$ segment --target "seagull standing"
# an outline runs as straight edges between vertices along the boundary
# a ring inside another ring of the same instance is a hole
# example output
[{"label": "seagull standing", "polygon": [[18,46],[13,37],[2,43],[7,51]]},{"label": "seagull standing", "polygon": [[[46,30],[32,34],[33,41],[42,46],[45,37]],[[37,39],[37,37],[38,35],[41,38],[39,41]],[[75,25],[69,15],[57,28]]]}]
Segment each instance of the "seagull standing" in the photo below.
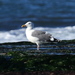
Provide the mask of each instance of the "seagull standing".
[{"label": "seagull standing", "polygon": [[27,27],[26,30],[26,36],[29,41],[36,44],[37,45],[37,49],[38,51],[40,46],[39,45],[43,43],[54,42],[59,42],[59,40],[55,38],[50,34],[43,31],[35,30],[33,28],[34,24],[30,21],[21,26],[23,27]]}]

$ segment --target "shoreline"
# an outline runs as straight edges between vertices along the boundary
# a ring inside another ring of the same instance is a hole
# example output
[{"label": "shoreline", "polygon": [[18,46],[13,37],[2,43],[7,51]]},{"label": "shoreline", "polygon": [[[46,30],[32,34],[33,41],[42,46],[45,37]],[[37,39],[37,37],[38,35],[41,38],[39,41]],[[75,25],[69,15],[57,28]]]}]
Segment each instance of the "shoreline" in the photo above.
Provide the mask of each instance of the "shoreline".
[{"label": "shoreline", "polygon": [[40,45],[40,49],[38,52],[36,49],[36,44],[31,43],[27,41],[17,42],[4,43],[0,44],[0,54],[9,52],[12,51],[10,52],[15,51],[21,51],[30,53],[34,54],[35,52],[37,54],[38,53],[42,54],[40,53],[44,54],[55,55],[63,55],[68,54],[75,55],[75,40],[62,40],[61,42],[55,43],[48,43]]},{"label": "shoreline", "polygon": [[[37,51],[36,49],[36,45],[29,42],[25,42],[5,43],[1,44],[0,47],[1,48],[0,51],[0,74],[5,74],[9,75],[12,74],[16,75],[20,74],[18,75],[25,74],[29,74],[34,75],[32,74],[36,75],[36,73],[40,74],[44,73],[42,74],[50,74],[48,75],[52,74],[50,75],[55,74],[53,75],[58,74],[66,75],[70,74],[69,75],[75,74],[75,55],[71,55],[70,53],[75,53],[75,40],[68,40],[70,41],[66,40],[68,41],[63,41],[59,43],[53,43],[49,45],[50,44],[46,44],[41,47],[45,47],[44,46],[47,48],[43,49],[39,50],[41,51]],[[58,55],[53,54],[51,55],[45,53],[49,53],[54,53],[52,52],[56,52],[59,53],[57,52],[66,53],[63,55],[60,54]],[[34,46],[35,48],[33,48]],[[56,49],[57,48],[59,49]],[[4,54],[1,54],[2,53]]]}]

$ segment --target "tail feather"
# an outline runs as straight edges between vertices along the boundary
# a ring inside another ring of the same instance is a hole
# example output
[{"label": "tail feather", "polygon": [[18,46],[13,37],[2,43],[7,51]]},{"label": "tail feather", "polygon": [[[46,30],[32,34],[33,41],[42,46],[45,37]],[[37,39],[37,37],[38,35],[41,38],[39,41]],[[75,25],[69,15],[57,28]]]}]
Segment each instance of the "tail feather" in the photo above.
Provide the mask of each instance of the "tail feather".
[{"label": "tail feather", "polygon": [[59,40],[55,38],[54,37],[54,42],[60,42],[60,40]]},{"label": "tail feather", "polygon": [[51,37],[50,40],[52,42],[59,42],[61,41],[53,37]]}]

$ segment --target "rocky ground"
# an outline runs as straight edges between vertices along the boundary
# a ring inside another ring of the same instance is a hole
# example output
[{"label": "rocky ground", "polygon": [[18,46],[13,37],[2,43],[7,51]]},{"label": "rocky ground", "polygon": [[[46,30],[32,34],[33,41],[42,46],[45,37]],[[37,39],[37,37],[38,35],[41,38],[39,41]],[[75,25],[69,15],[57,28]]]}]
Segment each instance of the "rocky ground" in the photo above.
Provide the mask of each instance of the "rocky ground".
[{"label": "rocky ground", "polygon": [[11,43],[4,43],[0,44],[0,75],[75,75],[75,71],[74,73],[75,69],[75,40],[64,40],[58,43],[51,43],[45,44],[41,46],[40,51],[37,51],[36,49],[36,45],[29,42],[19,42],[15,43],[17,42]]}]

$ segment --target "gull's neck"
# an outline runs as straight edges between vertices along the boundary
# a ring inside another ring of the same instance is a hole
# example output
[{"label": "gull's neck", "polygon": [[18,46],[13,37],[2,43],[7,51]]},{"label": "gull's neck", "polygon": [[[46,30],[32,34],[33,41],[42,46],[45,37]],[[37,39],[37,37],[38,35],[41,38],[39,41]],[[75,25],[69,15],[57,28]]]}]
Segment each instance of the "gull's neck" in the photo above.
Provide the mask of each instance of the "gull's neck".
[{"label": "gull's neck", "polygon": [[31,34],[33,27],[27,27],[26,30],[26,35],[28,39],[31,35]]},{"label": "gull's neck", "polygon": [[26,30],[32,30],[34,28],[30,26],[26,28],[28,29]]}]

